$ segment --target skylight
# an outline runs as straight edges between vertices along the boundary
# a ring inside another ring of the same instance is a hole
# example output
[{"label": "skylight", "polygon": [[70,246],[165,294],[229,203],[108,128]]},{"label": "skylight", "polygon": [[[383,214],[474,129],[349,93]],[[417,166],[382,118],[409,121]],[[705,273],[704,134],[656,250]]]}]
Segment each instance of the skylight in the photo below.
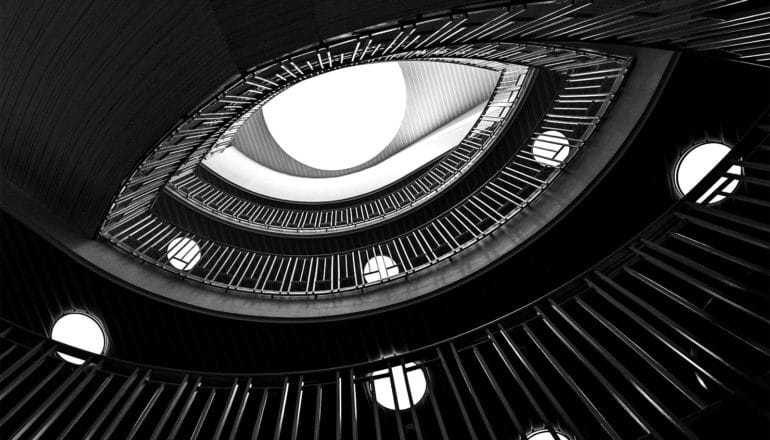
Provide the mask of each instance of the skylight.
[{"label": "skylight", "polygon": [[343,170],[363,163],[374,157],[388,145],[399,130],[406,108],[406,87],[401,69],[396,61],[355,66],[332,71],[300,82],[290,87],[267,102],[263,108],[264,118],[269,131],[284,151],[298,161],[308,166],[324,170]]},{"label": "skylight", "polygon": [[347,199],[369,193],[400,179],[422,166],[430,160],[448,151],[462,141],[482,113],[485,104],[481,104],[414,143],[409,147],[375,165],[360,171],[335,177],[319,178],[300,177],[276,171],[251,160],[235,148],[227,148],[220,152],[209,157],[205,162],[206,166],[220,176],[242,187],[259,194],[278,199],[305,202],[324,202]]},{"label": "skylight", "polygon": [[367,283],[373,283],[398,274],[400,270],[397,264],[389,256],[377,256],[370,259],[365,266],[363,270],[364,278]]},{"label": "skylight", "polygon": [[199,246],[191,239],[184,237],[179,237],[172,240],[167,247],[167,256],[171,265],[178,270],[191,270],[201,258],[201,254]]},{"label": "skylight", "polygon": [[[427,387],[426,377],[424,371],[420,368],[412,369],[416,364],[410,362],[404,365],[408,371],[405,377],[404,370],[400,365],[395,367],[390,370],[385,369],[374,372],[374,376],[385,375],[378,378],[373,381],[374,393],[375,399],[379,405],[391,410],[396,410],[396,402],[400,411],[411,407],[412,403],[416,405],[425,395]],[[412,393],[408,393],[406,379],[408,379],[408,389]],[[394,388],[395,394],[397,400],[394,400]],[[409,397],[411,395],[411,404]]]},{"label": "skylight", "polygon": [[[705,143],[692,148],[681,157],[675,170],[675,181],[680,194],[686,195],[729,153],[730,147],[720,143]],[[726,182],[727,178],[721,176],[715,184],[698,199],[699,204],[708,198],[710,203],[717,203],[724,199],[724,195],[716,195],[712,197],[713,193]],[[733,180],[720,189],[725,193],[732,193],[738,187],[738,180]],[[742,175],[742,167],[733,164],[728,170],[728,174]]]},{"label": "skylight", "polygon": [[533,144],[533,152],[536,161],[544,165],[555,167],[562,163],[566,159],[569,154],[569,143],[567,139],[561,132],[554,130],[549,130],[537,136]]},{"label": "skylight", "polygon": [[[51,339],[83,350],[97,354],[103,354],[106,344],[106,340],[104,332],[100,324],[92,317],[86,314],[78,312],[63,314],[54,324],[51,333]],[[73,364],[79,365],[85,362],[85,360],[59,352],[58,355],[64,360]]]}]

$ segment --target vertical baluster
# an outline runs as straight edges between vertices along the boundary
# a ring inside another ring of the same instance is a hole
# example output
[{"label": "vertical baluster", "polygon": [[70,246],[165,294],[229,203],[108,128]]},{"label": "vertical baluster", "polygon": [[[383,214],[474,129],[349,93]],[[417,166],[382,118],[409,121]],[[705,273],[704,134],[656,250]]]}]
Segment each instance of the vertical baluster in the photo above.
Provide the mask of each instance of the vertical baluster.
[{"label": "vertical baluster", "polygon": [[36,440],[42,437],[44,433],[45,433],[61,414],[79,395],[85,387],[93,378],[96,371],[94,368],[88,373],[69,394],[57,407],[32,437],[32,439]]},{"label": "vertical baluster", "polygon": [[320,440],[320,430],[322,411],[323,394],[323,390],[322,385],[319,384],[315,386],[316,390],[315,415],[314,418],[314,432],[313,436],[314,440]]},{"label": "vertical baluster", "polygon": [[288,377],[285,377],[282,389],[281,396],[277,418],[276,425],[274,432],[273,440],[279,440],[281,433],[283,425],[284,419],[289,390],[289,384]]},{"label": "vertical baluster", "polygon": [[268,398],[268,389],[264,389],[263,392],[262,397],[255,421],[254,427],[252,433],[251,440],[257,440],[261,427]]},{"label": "vertical baluster", "polygon": [[185,375],[180,384],[178,385],[175,393],[157,424],[149,440],[157,440],[161,432],[168,420],[174,408],[175,408],[188,384],[189,380],[189,376]]},{"label": "vertical baluster", "polygon": [[112,422],[105,431],[102,438],[107,439],[110,437],[135,401],[143,389],[149,379],[152,370],[148,370],[140,380],[131,394],[119,411],[114,417]]},{"label": "vertical baluster", "polygon": [[452,376],[447,363],[440,348],[437,347],[436,350],[444,372],[448,381],[462,415],[464,421],[470,435],[473,440],[479,440],[472,425],[468,414],[458,389]]},{"label": "vertical baluster", "polygon": [[196,423],[193,431],[191,435],[191,440],[197,440],[200,433],[205,422],[214,400],[216,395],[216,389],[211,389],[209,396],[206,401],[199,417]]},{"label": "vertical baluster", "polygon": [[142,425],[147,416],[152,410],[155,404],[165,388],[165,384],[160,384],[162,385],[158,386],[148,402],[145,407],[140,414],[134,424],[126,439],[127,440],[132,440]]},{"label": "vertical baluster", "polygon": [[[560,417],[569,427],[572,432],[577,438],[582,439],[586,438],[580,431],[577,426],[556,398],[553,393],[542,378],[536,371],[521,351],[501,324],[498,324],[499,331],[505,341],[516,356],[519,361],[536,382],[538,386],[551,404],[556,410]],[[545,417],[541,410],[539,411],[541,417]],[[520,386],[523,386],[523,382],[518,381]],[[535,399],[530,399],[533,403]],[[555,432],[551,434],[555,437]],[[515,371],[511,368],[512,373]]]},{"label": "vertical baluster", "polygon": [[202,378],[198,377],[189,392],[188,397],[185,402],[173,426],[171,431],[168,436],[168,440],[172,440],[176,438],[176,436],[182,425],[199,391],[201,384],[201,379]]},{"label": "vertical baluster", "polygon": [[394,372],[392,366],[388,363],[388,377],[389,381],[394,404],[394,413],[397,425],[397,429],[399,436],[399,440],[405,440],[405,434],[400,412],[401,409],[398,400],[398,396],[394,376]]},{"label": "vertical baluster", "polygon": [[462,378],[481,417],[490,439],[494,440],[497,438],[487,416],[465,369],[453,342],[450,342],[449,347]]},{"label": "vertical baluster", "polygon": [[95,392],[94,392],[86,403],[70,421],[68,425],[60,432],[58,440],[64,440],[75,425],[79,422],[82,417],[99,397],[111,382],[114,377],[113,375],[109,375],[100,385]]},{"label": "vertical baluster", "polygon": [[487,364],[482,355],[475,345],[472,350],[487,378],[504,408],[507,414],[513,423],[519,435],[524,435],[524,430],[518,418],[515,414],[502,389]]},{"label": "vertical baluster", "polygon": [[235,379],[231,388],[221,415],[214,434],[212,438],[218,440],[222,433],[227,419],[230,411],[234,402],[239,386],[237,379]]},{"label": "vertical baluster", "polygon": [[245,386],[236,414],[235,420],[231,429],[229,440],[234,440],[238,432],[238,429],[242,420],[244,412],[250,396],[252,384],[252,380],[253,379],[249,378]]}]

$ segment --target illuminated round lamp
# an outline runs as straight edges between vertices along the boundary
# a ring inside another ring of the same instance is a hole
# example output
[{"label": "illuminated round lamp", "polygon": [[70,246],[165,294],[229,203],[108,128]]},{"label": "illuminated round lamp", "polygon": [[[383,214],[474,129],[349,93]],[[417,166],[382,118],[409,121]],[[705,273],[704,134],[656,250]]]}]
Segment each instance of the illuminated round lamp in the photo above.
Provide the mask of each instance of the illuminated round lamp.
[{"label": "illuminated round lamp", "polygon": [[[103,354],[106,347],[106,338],[104,329],[98,321],[90,315],[80,312],[71,312],[63,315],[55,321],[51,331],[51,339],[95,354]],[[59,352],[56,354],[67,362],[78,365],[83,364],[85,360]]]},{"label": "illuminated round lamp", "polygon": [[184,271],[190,270],[197,264],[201,257],[201,252],[199,247],[196,242],[189,238],[183,237],[179,237],[172,240],[167,247],[167,257],[171,265],[176,269]]},{"label": "illuminated round lamp", "polygon": [[527,434],[526,440],[554,440],[555,438],[559,440],[571,440],[570,437],[555,429],[549,430],[544,428],[542,429],[535,430]]},{"label": "illuminated round lamp", "polygon": [[549,130],[537,136],[533,144],[533,153],[536,161],[546,166],[555,167],[563,163],[569,154],[569,141],[561,132],[554,130]]},{"label": "illuminated round lamp", "polygon": [[262,111],[266,125],[276,142],[289,156],[306,165],[320,170],[343,170],[367,162],[388,146],[400,129],[406,110],[406,86],[401,68],[397,62],[381,62],[338,69],[301,81],[278,94],[263,106]]},{"label": "illuminated round lamp", "polygon": [[[684,153],[679,160],[675,169],[675,181],[677,190],[682,197],[687,194],[732,150],[729,146],[719,143],[704,143],[691,148]],[[739,182],[736,178],[724,185],[728,178],[720,177],[715,184],[700,197],[696,202],[701,203],[708,199],[708,204],[714,204],[724,200],[725,196],[720,194],[713,195],[717,188],[722,187],[721,192],[729,194],[736,190]],[[739,175],[743,173],[742,167],[733,164],[728,170],[728,174]]]},{"label": "illuminated round lamp", "polygon": [[[404,368],[399,365],[390,370],[385,369],[374,372],[373,376],[382,376],[373,380],[373,391],[376,402],[381,406],[390,410],[396,410],[396,402],[399,410],[404,410],[411,407],[409,396],[411,394],[411,402],[416,406],[424,397],[427,390],[427,381],[425,373],[422,368],[417,368],[415,363],[412,362],[404,364],[408,373],[404,374]],[[407,392],[407,380],[411,393]],[[394,387],[396,399],[394,401]],[[390,382],[392,377],[393,383]]]},{"label": "illuminated round lamp", "polygon": [[365,283],[374,283],[386,278],[391,277],[400,273],[400,268],[394,261],[394,260],[387,256],[377,256],[370,259],[366,264],[363,270]]}]

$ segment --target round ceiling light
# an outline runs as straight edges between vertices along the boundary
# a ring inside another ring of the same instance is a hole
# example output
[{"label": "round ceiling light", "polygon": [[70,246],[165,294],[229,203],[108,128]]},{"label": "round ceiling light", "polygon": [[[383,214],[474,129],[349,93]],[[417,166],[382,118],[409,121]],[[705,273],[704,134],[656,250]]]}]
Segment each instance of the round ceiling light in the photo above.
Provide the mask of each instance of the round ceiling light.
[{"label": "round ceiling light", "polygon": [[364,278],[365,282],[369,283],[373,283],[398,274],[400,270],[398,266],[394,261],[394,260],[387,256],[377,256],[370,259],[365,266],[363,270]]},{"label": "round ceiling light", "polygon": [[569,437],[556,430],[540,429],[531,432],[526,436],[527,440],[554,440],[555,438],[559,440],[570,440]]},{"label": "round ceiling light", "polygon": [[554,130],[549,130],[537,136],[533,144],[533,152],[535,160],[543,165],[555,167],[562,163],[569,156],[568,139],[561,132]]},{"label": "round ceiling light", "polygon": [[170,264],[175,268],[179,270],[191,270],[201,258],[201,252],[199,246],[191,239],[184,237],[177,237],[170,242],[167,248],[167,256]]},{"label": "round ceiling light", "polygon": [[[84,313],[78,312],[72,312],[64,315],[57,319],[52,328],[51,333],[51,339],[96,354],[103,354],[106,344],[106,337],[101,325],[92,317]],[[84,359],[79,358],[59,352],[58,355],[65,361],[78,365],[84,363]]]},{"label": "round ceiling light", "polygon": [[[677,188],[682,195],[688,194],[730,151],[730,147],[720,143],[704,143],[690,149],[680,158],[675,170],[675,180]],[[730,194],[738,187],[738,180],[733,180],[725,185],[726,178],[721,177],[711,188],[702,195],[698,202],[708,198],[710,203],[716,203],[724,199],[724,195],[718,195],[711,197],[711,194],[721,187],[721,192]],[[733,164],[728,170],[728,174],[742,175],[742,167]]]},{"label": "round ceiling light", "polygon": [[[374,396],[378,404],[390,410],[395,410],[397,402],[399,410],[407,409],[416,404],[425,396],[427,388],[427,382],[425,374],[422,368],[415,368],[416,364],[411,362],[404,365],[408,371],[405,376],[403,367],[399,365],[389,370],[385,369],[374,372],[372,376],[383,376],[373,380]],[[407,378],[409,387],[408,389],[411,393],[407,392]],[[394,401],[394,391],[396,398]],[[411,394],[411,404],[409,394]]]},{"label": "round ceiling light", "polygon": [[271,134],[281,148],[296,160],[308,166],[323,170],[343,170],[363,163],[376,156],[390,143],[400,128],[406,109],[406,87],[401,68],[396,61],[361,65],[339,69],[304,80],[288,88],[267,102],[262,109],[266,124]]}]

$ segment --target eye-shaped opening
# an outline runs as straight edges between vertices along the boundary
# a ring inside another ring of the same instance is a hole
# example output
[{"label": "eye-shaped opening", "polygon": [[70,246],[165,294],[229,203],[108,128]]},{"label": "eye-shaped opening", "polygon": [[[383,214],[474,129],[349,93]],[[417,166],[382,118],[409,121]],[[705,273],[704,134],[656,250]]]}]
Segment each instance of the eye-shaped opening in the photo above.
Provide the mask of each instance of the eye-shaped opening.
[{"label": "eye-shaped opening", "polygon": [[[483,129],[482,114],[500,119],[510,112],[510,106],[487,106],[501,76],[501,71],[464,64],[432,61],[374,62],[342,68],[304,79],[280,92],[255,111],[238,130],[229,146],[205,158],[202,165],[232,184],[260,196],[293,202],[318,203],[346,200],[372,193],[411,174],[458,146],[474,127]],[[521,67],[519,77],[523,80],[526,69]]]}]

